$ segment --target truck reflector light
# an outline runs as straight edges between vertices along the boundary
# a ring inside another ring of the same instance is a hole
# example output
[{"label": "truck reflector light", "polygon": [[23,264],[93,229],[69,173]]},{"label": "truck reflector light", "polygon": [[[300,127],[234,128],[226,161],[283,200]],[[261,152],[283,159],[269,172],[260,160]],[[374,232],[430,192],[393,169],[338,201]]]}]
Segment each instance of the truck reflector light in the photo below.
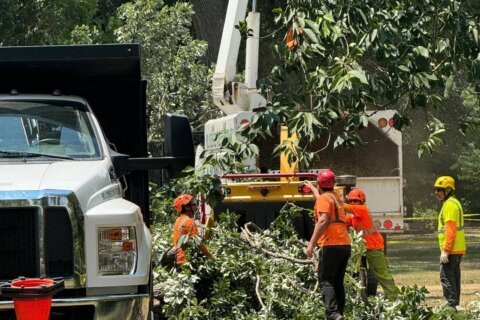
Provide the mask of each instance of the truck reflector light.
[{"label": "truck reflector light", "polygon": [[388,123],[386,118],[380,118],[377,122],[377,123],[380,128],[384,128],[386,127]]},{"label": "truck reflector light", "polygon": [[123,241],[123,251],[127,251],[126,252],[133,250],[133,242],[129,241],[125,241],[124,243]]},{"label": "truck reflector light", "polygon": [[387,229],[391,229],[393,226],[393,222],[390,220],[386,220],[384,223],[384,227]]},{"label": "truck reflector light", "polygon": [[395,119],[394,118],[390,118],[389,121],[389,125],[393,127],[395,124]]},{"label": "truck reflector light", "polygon": [[247,127],[249,125],[249,121],[247,119],[243,119],[242,121],[241,119],[240,125],[244,127]]},{"label": "truck reflector light", "polygon": [[301,186],[300,185],[298,189],[299,193],[304,194],[310,194],[312,192],[310,188],[308,186],[304,185]]},{"label": "truck reflector light", "polygon": [[121,275],[130,274],[134,272],[137,260],[137,252],[135,228],[133,227],[100,227],[98,230],[98,269],[100,275]]}]

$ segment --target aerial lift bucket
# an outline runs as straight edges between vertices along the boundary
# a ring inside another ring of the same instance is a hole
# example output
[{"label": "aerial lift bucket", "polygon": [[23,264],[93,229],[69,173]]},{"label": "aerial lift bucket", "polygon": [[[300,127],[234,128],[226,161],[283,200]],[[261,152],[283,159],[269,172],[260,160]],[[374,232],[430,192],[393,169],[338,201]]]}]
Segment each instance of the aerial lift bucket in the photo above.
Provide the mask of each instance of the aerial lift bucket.
[{"label": "aerial lift bucket", "polygon": [[16,317],[17,320],[48,320],[50,315],[52,296],[64,289],[64,280],[57,278],[53,279],[43,278],[29,278],[21,277],[11,281],[0,288],[2,297],[13,298]]}]

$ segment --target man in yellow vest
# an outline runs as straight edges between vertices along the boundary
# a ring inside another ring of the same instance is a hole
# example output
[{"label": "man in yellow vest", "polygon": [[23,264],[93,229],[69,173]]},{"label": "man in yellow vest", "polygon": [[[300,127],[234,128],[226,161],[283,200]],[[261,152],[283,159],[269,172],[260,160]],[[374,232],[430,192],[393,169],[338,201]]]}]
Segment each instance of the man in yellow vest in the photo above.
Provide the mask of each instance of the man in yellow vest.
[{"label": "man in yellow vest", "polygon": [[466,247],[464,233],[464,228],[463,209],[461,203],[454,197],[453,193],[455,189],[455,182],[453,178],[449,176],[441,176],[436,181],[434,186],[437,199],[442,201],[443,204],[438,216],[438,236],[441,253],[440,258],[440,278],[443,290],[443,294],[449,305],[453,308],[459,309],[461,286],[461,276],[460,265],[462,257],[466,251]]}]

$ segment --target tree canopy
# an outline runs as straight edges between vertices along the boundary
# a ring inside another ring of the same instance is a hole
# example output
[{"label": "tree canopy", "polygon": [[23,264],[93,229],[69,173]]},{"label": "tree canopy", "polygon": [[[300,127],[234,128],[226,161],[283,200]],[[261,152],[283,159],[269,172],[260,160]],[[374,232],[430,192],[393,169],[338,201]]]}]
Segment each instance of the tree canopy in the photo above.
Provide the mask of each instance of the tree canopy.
[{"label": "tree canopy", "polygon": [[[406,1],[354,0],[278,0],[274,1],[257,1],[257,8],[262,14],[261,62],[259,86],[270,100],[264,112],[259,113],[257,126],[249,126],[249,148],[245,149],[238,140],[232,140],[236,150],[256,151],[254,143],[258,138],[274,131],[278,124],[283,123],[299,136],[301,143],[280,145],[275,152],[288,150],[291,159],[300,158],[306,168],[311,165],[319,154],[312,146],[319,137],[331,136],[332,144],[348,148],[362,144],[358,132],[367,125],[369,115],[381,108],[397,109],[399,113],[396,126],[404,132],[407,181],[416,188],[426,188],[437,173],[450,174],[464,179],[473,172],[467,169],[467,159],[458,157],[473,144],[473,153],[478,144],[474,129],[479,125],[479,48],[478,37],[480,6],[479,1],[415,0]],[[160,116],[167,112],[182,112],[187,114],[197,130],[207,119],[217,117],[218,111],[210,102],[210,69],[200,62],[208,45],[192,36],[210,29],[212,19],[202,18],[193,25],[194,11],[200,3],[203,15],[217,8],[225,8],[225,0],[208,1],[146,0],[131,2],[124,0],[39,1],[0,1],[0,45],[34,45],[80,43],[139,42],[142,47],[142,71],[148,81],[149,137],[153,143],[161,140]],[[436,156],[415,160],[414,156],[429,154],[438,149]],[[409,188],[405,194],[416,197],[418,193]],[[412,168],[418,167],[427,169],[421,174]],[[411,130],[404,130],[406,125],[411,125]]]},{"label": "tree canopy", "polygon": [[478,35],[480,7],[477,1],[450,1],[436,0],[414,1],[344,1],[340,0],[322,1],[287,0],[284,6],[274,9],[277,25],[284,26],[282,34],[285,43],[278,41],[275,48],[280,61],[266,78],[262,88],[271,98],[265,114],[274,115],[269,130],[278,123],[287,123],[290,131],[295,132],[306,145],[286,144],[276,151],[286,151],[308,164],[314,156],[308,146],[321,135],[331,134],[331,127],[341,121],[343,129],[333,138],[335,146],[355,146],[362,143],[357,132],[368,125],[368,116],[380,109],[398,109],[399,115],[394,126],[400,130],[412,122],[411,115],[417,110],[424,111],[428,134],[418,146],[419,155],[433,152],[442,142],[442,134],[448,129],[432,110],[442,109],[456,119],[456,113],[443,103],[451,97],[461,97],[466,111],[455,128],[465,132],[479,123],[479,105],[478,100],[480,77],[479,69],[480,61]]}]

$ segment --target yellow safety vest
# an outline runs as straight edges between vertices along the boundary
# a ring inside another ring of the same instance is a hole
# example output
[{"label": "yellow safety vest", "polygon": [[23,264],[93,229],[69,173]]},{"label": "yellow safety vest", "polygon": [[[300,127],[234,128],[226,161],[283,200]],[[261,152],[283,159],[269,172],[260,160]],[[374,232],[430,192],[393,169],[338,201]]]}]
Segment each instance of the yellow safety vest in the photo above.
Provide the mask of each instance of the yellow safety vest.
[{"label": "yellow safety vest", "polygon": [[464,232],[464,228],[463,209],[461,204],[455,197],[451,196],[444,202],[441,210],[438,217],[438,236],[439,240],[440,250],[442,250],[446,239],[445,228],[445,221],[456,221],[457,232],[451,252],[466,252],[466,246]]}]

